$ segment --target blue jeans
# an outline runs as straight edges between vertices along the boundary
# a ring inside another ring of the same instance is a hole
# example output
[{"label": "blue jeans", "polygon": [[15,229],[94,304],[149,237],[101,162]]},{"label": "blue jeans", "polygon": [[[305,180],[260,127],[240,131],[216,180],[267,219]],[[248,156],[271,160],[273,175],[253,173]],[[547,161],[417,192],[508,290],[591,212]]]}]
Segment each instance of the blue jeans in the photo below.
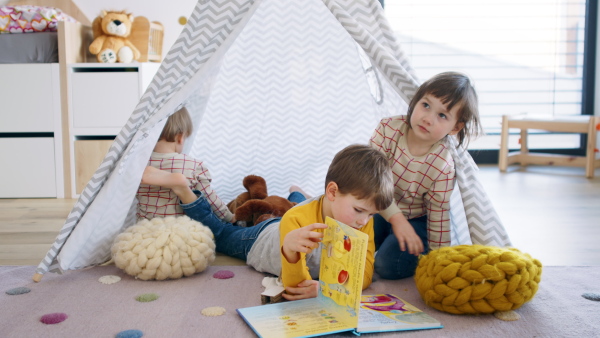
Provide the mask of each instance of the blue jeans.
[{"label": "blue jeans", "polygon": [[[407,251],[401,251],[398,241],[392,230],[391,224],[378,214],[374,215],[374,224],[375,242],[377,253],[375,259],[374,269],[379,276],[385,279],[393,279],[391,280],[406,278],[414,275],[418,262],[418,257],[411,254]],[[422,241],[424,249],[423,253],[427,253],[429,250],[427,238],[427,215],[409,220],[415,231]]]},{"label": "blue jeans", "polygon": [[[282,217],[271,218],[255,225],[251,227],[242,227],[222,220],[215,215],[209,203],[200,191],[194,190],[194,192],[198,197],[196,201],[188,204],[180,204],[185,214],[192,219],[200,222],[211,229],[215,238],[216,251],[227,255],[244,260],[246,260],[249,252],[259,235],[266,227],[273,223],[279,222]],[[305,200],[305,196],[298,192],[292,192],[288,198],[289,201],[299,203]]]}]

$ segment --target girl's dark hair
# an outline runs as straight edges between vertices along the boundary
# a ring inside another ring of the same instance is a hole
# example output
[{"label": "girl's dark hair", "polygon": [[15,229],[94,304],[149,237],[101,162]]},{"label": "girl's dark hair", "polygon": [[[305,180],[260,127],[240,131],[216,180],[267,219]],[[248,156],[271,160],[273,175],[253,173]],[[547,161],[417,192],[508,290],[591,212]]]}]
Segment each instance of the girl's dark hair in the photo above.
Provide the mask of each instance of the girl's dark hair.
[{"label": "girl's dark hair", "polygon": [[461,73],[455,72],[444,72],[434,76],[422,84],[415,95],[410,102],[407,115],[407,119],[410,127],[410,119],[413,111],[418,102],[426,95],[429,94],[441,100],[443,104],[447,105],[447,109],[450,110],[455,106],[459,106],[457,123],[464,123],[463,127],[457,134],[458,146],[461,146],[465,140],[465,149],[468,145],[469,141],[473,138],[477,138],[483,134],[478,108],[478,98],[475,90],[471,82],[467,76]]}]

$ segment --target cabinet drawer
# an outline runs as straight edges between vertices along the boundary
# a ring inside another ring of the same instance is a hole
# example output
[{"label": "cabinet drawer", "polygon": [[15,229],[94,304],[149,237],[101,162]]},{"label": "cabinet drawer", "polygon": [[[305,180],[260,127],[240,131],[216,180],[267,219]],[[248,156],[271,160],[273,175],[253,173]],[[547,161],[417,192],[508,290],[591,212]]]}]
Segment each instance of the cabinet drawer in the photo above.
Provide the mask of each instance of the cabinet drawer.
[{"label": "cabinet drawer", "polygon": [[2,175],[0,175],[0,198],[27,198],[56,197],[57,193],[55,169],[54,142],[54,138],[0,138],[0,166],[2,169]]},{"label": "cabinet drawer", "polygon": [[54,132],[54,113],[60,109],[60,98],[58,90],[60,85],[58,73],[58,64],[24,64],[9,65],[0,65],[1,82],[0,80],[0,93],[3,99],[0,109],[0,132]]},{"label": "cabinet drawer", "polygon": [[76,193],[81,195],[81,193],[101,163],[113,142],[113,140],[78,140],[74,142],[75,158],[75,169],[76,175],[75,179],[76,183]]},{"label": "cabinet drawer", "polygon": [[118,69],[101,69],[90,68],[72,73],[72,100],[73,128],[121,128],[129,118],[139,100],[141,90],[137,68],[130,72],[128,67],[122,71]]}]

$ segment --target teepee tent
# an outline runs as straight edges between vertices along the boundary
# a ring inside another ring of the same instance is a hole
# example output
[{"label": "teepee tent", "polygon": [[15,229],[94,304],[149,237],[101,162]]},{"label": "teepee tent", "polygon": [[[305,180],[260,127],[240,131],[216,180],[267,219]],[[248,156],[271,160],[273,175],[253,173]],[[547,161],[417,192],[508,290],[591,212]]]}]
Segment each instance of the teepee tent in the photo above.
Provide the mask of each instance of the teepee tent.
[{"label": "teepee tent", "polygon": [[[110,259],[110,248],[116,235],[135,222],[135,196],[143,171],[167,118],[184,104],[194,119],[194,133],[186,142],[184,152],[205,162],[213,176],[213,187],[224,201],[229,201],[242,191],[242,178],[251,173],[266,178],[270,194],[285,196],[290,185],[300,185],[313,196],[322,192],[326,170],[335,153],[350,143],[366,143],[381,117],[406,113],[407,103],[416,91],[418,80],[396,41],[377,0],[199,0],[185,27],[127,122],[115,140],[104,160],[80,196],[53,245],[36,270],[36,279],[48,271],[59,272],[100,264]],[[454,153],[457,166],[463,166],[453,200],[456,229],[453,243],[476,243],[505,246],[510,244],[506,233],[474,174],[476,167],[466,152]]]}]

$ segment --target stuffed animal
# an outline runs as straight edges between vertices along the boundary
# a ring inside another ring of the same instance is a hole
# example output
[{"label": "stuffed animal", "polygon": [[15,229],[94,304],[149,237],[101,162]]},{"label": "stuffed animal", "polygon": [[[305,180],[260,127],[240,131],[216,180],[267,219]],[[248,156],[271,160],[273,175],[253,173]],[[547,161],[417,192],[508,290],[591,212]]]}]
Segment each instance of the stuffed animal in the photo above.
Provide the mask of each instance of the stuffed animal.
[{"label": "stuffed animal", "polygon": [[266,182],[262,177],[254,175],[248,175],[243,180],[243,185],[247,191],[241,194],[227,205],[230,211],[235,214],[236,220],[246,222],[246,226],[255,225],[265,220],[275,217],[281,217],[288,210],[298,203],[289,202],[287,199],[277,196],[269,196],[267,192],[267,187]]},{"label": "stuffed animal", "polygon": [[102,14],[94,20],[92,26],[94,39],[89,48],[90,52],[95,55],[100,63],[113,63],[117,62],[124,63],[129,63],[140,58],[140,51],[126,38],[130,35],[132,24],[134,19],[132,15],[124,12],[108,11],[110,12],[102,11]]}]

